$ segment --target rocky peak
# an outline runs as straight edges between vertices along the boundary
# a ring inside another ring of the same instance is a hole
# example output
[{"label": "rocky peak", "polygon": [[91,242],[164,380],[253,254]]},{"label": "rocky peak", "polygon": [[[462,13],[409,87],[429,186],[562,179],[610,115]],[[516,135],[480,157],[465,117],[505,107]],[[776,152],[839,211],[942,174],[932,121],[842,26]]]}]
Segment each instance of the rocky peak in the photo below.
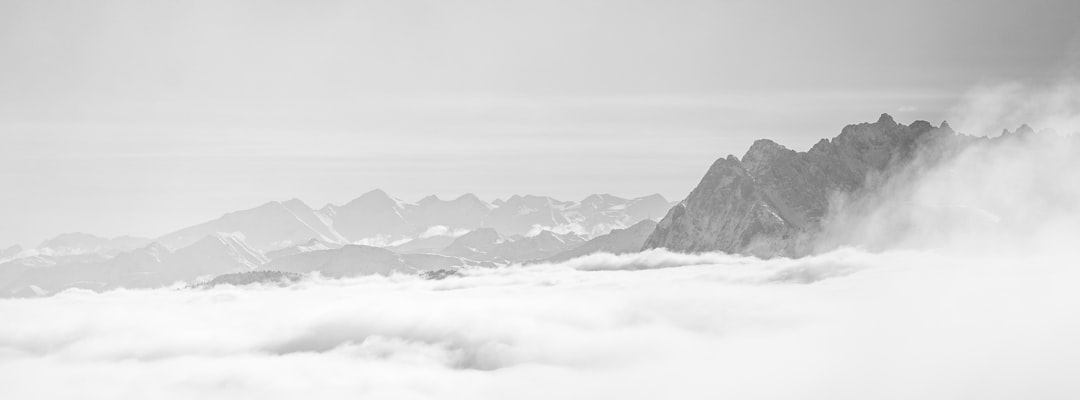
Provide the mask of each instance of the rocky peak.
[{"label": "rocky peak", "polygon": [[437,197],[437,196],[433,194],[434,195],[429,195],[425,197],[418,201],[418,205],[423,205],[435,203],[440,203],[443,201]]},{"label": "rocky peak", "polygon": [[481,199],[474,194],[470,193],[466,193],[453,200],[453,202],[469,203],[478,204],[485,204]]},{"label": "rocky peak", "polygon": [[718,251],[764,255],[795,255],[801,237],[815,231],[829,208],[830,198],[838,191],[854,191],[863,186],[869,173],[886,171],[894,163],[909,159],[922,136],[937,129],[925,121],[915,121],[909,126],[898,124],[889,114],[882,114],[876,122],[848,125],[832,140],[821,140],[807,152],[796,152],[769,140],[757,140],[740,160],[730,155],[716,161],[683,203],[671,209],[645,243],[645,248],[663,247],[678,251]]},{"label": "rocky peak", "polygon": [[41,248],[50,248],[56,250],[85,247],[95,247],[100,246],[108,242],[108,239],[90,234],[78,232],[73,232],[69,233],[64,233],[43,242],[38,246]]},{"label": "rocky peak", "polygon": [[395,202],[393,198],[391,198],[389,194],[388,196],[386,191],[382,191],[382,189],[375,189],[367,192],[354,200],[353,201],[362,199],[368,201],[391,202]]},{"label": "rocky peak", "polygon": [[291,210],[300,209],[305,209],[309,210],[311,209],[308,205],[298,198],[293,198],[282,202],[282,205]]},{"label": "rocky peak", "polygon": [[758,170],[763,165],[771,162],[776,158],[795,154],[796,152],[785,147],[771,140],[765,139],[761,139],[754,142],[742,158],[741,162],[746,169],[752,171]]},{"label": "rocky peak", "polygon": [[936,128],[932,124],[927,121],[921,120],[916,120],[909,125],[908,128],[918,131],[922,132],[931,130]]}]

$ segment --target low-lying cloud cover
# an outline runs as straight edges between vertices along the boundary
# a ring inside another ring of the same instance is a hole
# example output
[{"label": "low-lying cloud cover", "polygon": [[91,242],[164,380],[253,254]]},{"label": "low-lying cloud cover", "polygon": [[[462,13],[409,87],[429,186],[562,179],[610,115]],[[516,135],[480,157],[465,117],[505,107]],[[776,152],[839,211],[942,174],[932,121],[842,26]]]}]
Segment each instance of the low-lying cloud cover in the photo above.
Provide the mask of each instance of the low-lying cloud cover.
[{"label": "low-lying cloud cover", "polygon": [[0,301],[0,397],[7,398],[462,398],[798,398],[802,399],[929,398],[1078,398],[1080,389],[1071,372],[1080,370],[1080,321],[1074,315],[1080,305],[1075,260],[1046,258],[979,260],[922,252],[871,253],[847,249],[813,257],[764,261],[716,254],[685,255],[656,251],[624,256],[597,255],[562,264],[475,270],[437,282],[406,276],[307,281],[293,287],[217,288],[206,290],[120,290],[99,294],[72,290],[50,298]]}]

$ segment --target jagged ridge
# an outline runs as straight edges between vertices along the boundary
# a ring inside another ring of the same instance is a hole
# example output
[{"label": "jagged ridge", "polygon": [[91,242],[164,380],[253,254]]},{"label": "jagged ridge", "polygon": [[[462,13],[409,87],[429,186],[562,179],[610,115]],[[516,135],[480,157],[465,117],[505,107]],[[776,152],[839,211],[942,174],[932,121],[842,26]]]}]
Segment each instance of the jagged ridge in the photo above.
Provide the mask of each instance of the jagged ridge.
[{"label": "jagged ridge", "polygon": [[669,211],[646,241],[643,249],[660,248],[685,252],[718,251],[766,256],[797,255],[805,252],[805,239],[816,231],[829,209],[830,197],[839,192],[852,192],[864,187],[868,179],[910,159],[917,149],[927,143],[957,136],[945,122],[938,128],[925,121],[916,121],[909,125],[898,124],[886,113],[875,122],[846,126],[837,137],[830,140],[821,140],[806,152],[796,152],[769,140],[757,140],[741,159],[731,155],[716,161],[688,197]]}]

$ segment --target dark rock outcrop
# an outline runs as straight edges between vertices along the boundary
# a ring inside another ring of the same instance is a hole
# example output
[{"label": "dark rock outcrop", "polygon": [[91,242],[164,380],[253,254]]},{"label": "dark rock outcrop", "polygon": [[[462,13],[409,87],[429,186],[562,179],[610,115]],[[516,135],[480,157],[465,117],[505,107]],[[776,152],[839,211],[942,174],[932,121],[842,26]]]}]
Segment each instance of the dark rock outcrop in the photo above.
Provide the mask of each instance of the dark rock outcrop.
[{"label": "dark rock outcrop", "polygon": [[717,251],[764,256],[799,255],[806,251],[806,242],[819,228],[834,195],[858,191],[887,171],[911,160],[918,149],[928,144],[958,136],[944,123],[940,129],[924,121],[916,121],[909,125],[898,124],[888,114],[882,114],[878,121],[847,126],[833,139],[820,141],[806,152],[796,152],[769,140],[757,140],[741,159],[731,155],[716,161],[688,197],[669,211],[646,241],[643,249],[660,248],[685,252]]}]

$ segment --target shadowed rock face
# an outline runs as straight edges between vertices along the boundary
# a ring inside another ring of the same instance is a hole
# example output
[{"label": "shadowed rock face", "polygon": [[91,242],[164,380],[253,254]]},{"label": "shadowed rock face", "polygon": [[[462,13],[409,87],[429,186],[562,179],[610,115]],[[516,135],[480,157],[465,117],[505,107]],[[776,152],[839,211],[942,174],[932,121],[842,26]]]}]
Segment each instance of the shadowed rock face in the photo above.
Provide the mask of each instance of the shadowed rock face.
[{"label": "shadowed rock face", "polygon": [[731,156],[717,160],[686,199],[669,211],[645,243],[644,249],[661,247],[683,252],[717,251],[765,256],[796,255],[803,251],[801,244],[808,235],[815,232],[829,209],[830,197],[839,192],[852,192],[861,189],[868,179],[910,159],[923,142],[957,136],[947,125],[937,128],[924,121],[917,121],[907,126],[897,123],[886,113],[877,122],[846,126],[836,138],[819,142],[806,152],[796,152],[769,140],[757,140],[741,159]]}]

